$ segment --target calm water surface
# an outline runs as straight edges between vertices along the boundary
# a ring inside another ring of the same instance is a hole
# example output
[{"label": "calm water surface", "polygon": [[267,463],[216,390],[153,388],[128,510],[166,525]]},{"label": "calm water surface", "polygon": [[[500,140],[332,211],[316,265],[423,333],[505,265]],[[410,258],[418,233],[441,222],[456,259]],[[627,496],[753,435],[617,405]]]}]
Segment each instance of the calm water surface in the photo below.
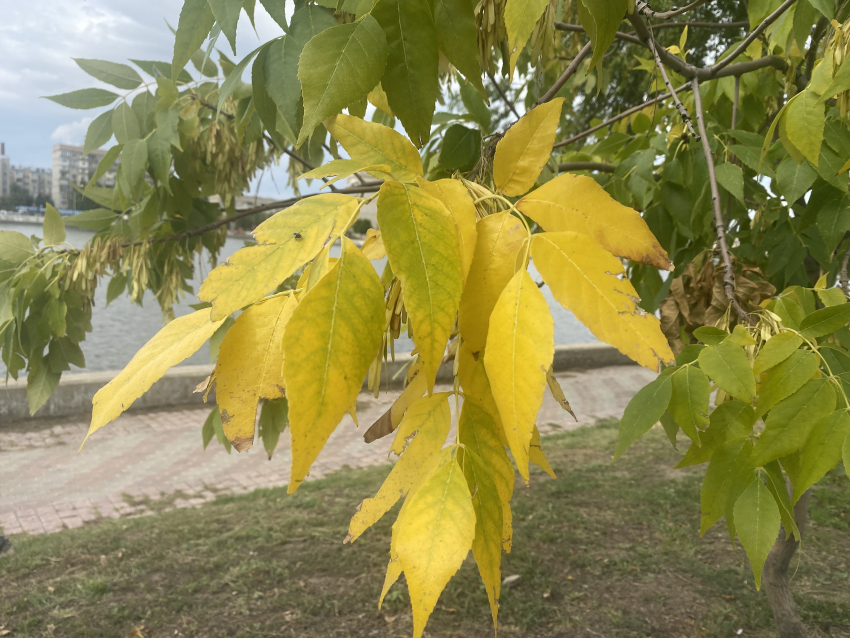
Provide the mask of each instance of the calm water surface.
[{"label": "calm water surface", "polygon": [[[158,304],[150,293],[146,294],[142,308],[130,302],[128,295],[123,295],[106,306],[106,280],[102,280],[96,291],[92,322],[93,330],[81,345],[86,359],[86,371],[121,370],[133,356],[162,326],[162,315]],[[555,322],[555,342],[561,344],[596,342],[596,338],[568,311],[555,302],[548,288],[544,288],[543,292],[549,303]],[[42,236],[41,224],[13,224],[0,222],[0,230],[11,230],[30,235]],[[93,233],[68,226],[66,241],[76,247],[82,247]],[[211,268],[206,252],[200,263],[196,262],[195,292]],[[183,365],[210,364],[209,348],[206,344],[200,351],[185,361]],[[186,295],[175,307],[175,314],[179,316],[193,312],[189,305],[199,302],[194,295]],[[244,246],[244,241],[228,238],[220,256],[222,261]],[[413,344],[403,338],[396,343],[396,352],[409,352]],[[384,260],[373,262],[380,273],[384,266]],[[532,277],[539,281],[541,277],[531,268]],[[5,368],[0,361],[0,375],[5,376]]]}]

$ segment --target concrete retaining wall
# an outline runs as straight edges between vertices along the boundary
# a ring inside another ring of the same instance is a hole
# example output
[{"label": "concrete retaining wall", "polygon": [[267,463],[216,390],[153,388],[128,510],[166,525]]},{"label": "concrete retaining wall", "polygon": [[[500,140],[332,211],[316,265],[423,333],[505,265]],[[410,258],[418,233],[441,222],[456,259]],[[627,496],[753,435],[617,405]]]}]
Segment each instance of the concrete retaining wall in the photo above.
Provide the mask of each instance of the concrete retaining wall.
[{"label": "concrete retaining wall", "polygon": [[[180,366],[173,368],[145,394],[133,403],[132,410],[147,410],[172,406],[202,404],[202,395],[193,391],[212,371],[212,365]],[[37,413],[37,417],[46,418],[90,413],[94,394],[116,376],[116,371],[65,374],[54,394]],[[596,343],[557,346],[553,365],[556,371],[591,369],[609,366],[634,364],[629,359],[610,346]],[[7,386],[0,385],[0,426],[6,422],[25,420],[30,417],[26,395],[26,381],[23,377],[19,381],[10,380]],[[382,387],[389,376],[389,386],[401,386],[404,374],[399,374],[397,379],[393,379],[409,361],[409,357],[398,356],[395,362],[389,362],[388,373],[382,374]],[[452,381],[452,364],[442,365],[438,375],[438,381]],[[209,396],[210,402],[214,401],[214,392]]]}]

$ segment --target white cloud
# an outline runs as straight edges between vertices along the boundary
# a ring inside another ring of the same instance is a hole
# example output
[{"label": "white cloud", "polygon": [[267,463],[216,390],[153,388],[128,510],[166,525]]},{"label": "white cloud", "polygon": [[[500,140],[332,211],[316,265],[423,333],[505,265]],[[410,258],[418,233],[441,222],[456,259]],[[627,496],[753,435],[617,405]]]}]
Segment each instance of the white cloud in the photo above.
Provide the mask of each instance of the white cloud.
[{"label": "white cloud", "polygon": [[58,126],[51,135],[50,139],[58,143],[82,145],[84,141],[86,132],[94,117],[85,117],[76,121]]}]

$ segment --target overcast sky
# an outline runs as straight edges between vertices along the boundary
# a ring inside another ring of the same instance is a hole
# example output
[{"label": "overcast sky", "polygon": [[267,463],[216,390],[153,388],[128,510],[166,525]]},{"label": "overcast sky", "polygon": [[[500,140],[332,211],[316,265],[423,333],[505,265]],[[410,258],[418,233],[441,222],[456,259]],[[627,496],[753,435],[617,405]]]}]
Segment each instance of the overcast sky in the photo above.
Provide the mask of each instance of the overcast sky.
[{"label": "overcast sky", "polygon": [[[173,37],[165,21],[176,27],[182,0],[37,0],[26,2],[3,1],[3,17],[0,21],[0,141],[4,142],[12,164],[50,168],[52,145],[58,143],[82,144],[88,124],[102,109],[84,111],[68,109],[40,97],[88,87],[102,87],[120,93],[120,89],[103,84],[83,72],[71,57],[103,59],[125,63],[130,59],[171,61],[172,57]],[[258,44],[280,34],[280,30],[257,2],[256,15],[256,34],[243,12],[237,36],[237,58],[241,57],[253,50]],[[265,178],[260,189],[260,196],[276,197],[278,193],[271,179]],[[285,172],[277,167],[275,178],[284,196]],[[226,39],[221,37],[217,45],[232,58]]]}]

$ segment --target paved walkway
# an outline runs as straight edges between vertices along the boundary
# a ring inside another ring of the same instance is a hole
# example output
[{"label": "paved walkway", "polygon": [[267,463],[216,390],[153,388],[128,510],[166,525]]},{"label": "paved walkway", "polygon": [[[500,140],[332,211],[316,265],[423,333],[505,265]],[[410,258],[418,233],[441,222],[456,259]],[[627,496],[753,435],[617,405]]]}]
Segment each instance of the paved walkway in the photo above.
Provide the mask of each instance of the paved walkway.
[{"label": "paved walkway", "polygon": [[[0,529],[5,534],[37,534],[77,527],[100,517],[142,516],[172,507],[192,507],[215,499],[219,495],[238,494],[287,484],[290,461],[289,439],[284,433],[273,459],[269,461],[259,441],[248,453],[230,455],[214,441],[203,451],[200,431],[210,407],[126,414],[94,435],[78,455],[77,451],[89,424],[85,417],[46,420],[15,424],[0,429]],[[578,425],[547,393],[538,421],[541,433],[550,433],[594,423],[601,418],[619,418],[631,397],[654,377],[653,373],[635,366],[622,366],[559,374],[558,378],[579,419]],[[346,466],[354,468],[389,463],[388,453],[392,436],[366,445],[361,433],[393,404],[397,391],[379,396],[361,395],[357,406],[359,429],[347,415],[313,465],[310,478],[318,478]]]}]

